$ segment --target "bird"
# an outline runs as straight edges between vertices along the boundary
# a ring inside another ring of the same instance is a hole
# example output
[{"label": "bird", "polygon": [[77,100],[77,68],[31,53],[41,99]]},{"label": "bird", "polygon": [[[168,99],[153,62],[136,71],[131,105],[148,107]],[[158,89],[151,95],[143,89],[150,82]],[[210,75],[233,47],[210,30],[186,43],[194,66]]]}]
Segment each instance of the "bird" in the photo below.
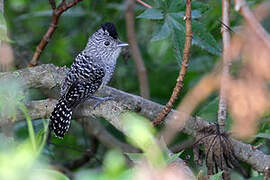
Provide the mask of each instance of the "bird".
[{"label": "bird", "polygon": [[78,54],[66,75],[61,88],[60,97],[50,116],[49,130],[54,132],[55,136],[62,139],[69,130],[71,122],[72,112],[76,106],[88,99],[93,99],[97,101],[94,108],[98,106],[101,102],[112,99],[111,97],[100,97],[94,96],[95,93],[110,81],[114,72],[118,58],[122,49],[128,45],[127,43],[120,41],[115,25],[110,22],[106,22],[99,27],[89,38],[85,49]]}]

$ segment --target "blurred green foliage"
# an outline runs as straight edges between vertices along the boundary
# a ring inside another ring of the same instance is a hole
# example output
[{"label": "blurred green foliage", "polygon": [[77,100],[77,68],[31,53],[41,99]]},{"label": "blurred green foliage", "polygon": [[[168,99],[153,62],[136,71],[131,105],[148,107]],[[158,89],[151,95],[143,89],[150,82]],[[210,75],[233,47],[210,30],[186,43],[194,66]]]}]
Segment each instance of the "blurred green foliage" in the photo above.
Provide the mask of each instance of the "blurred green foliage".
[{"label": "blurred green foliage", "polygon": [[[12,119],[16,118],[16,111],[22,111],[28,121],[16,123],[14,127],[16,143],[6,146],[0,149],[0,171],[4,171],[10,174],[0,174],[0,179],[6,179],[11,176],[15,179],[23,177],[20,173],[24,174],[26,179],[37,172],[56,179],[67,179],[63,175],[48,169],[47,165],[50,160],[60,163],[64,163],[80,157],[84,149],[88,148],[91,137],[85,136],[82,126],[72,121],[72,127],[68,135],[62,141],[53,137],[52,142],[60,146],[45,146],[45,135],[47,124],[47,120],[37,120],[32,123],[27,111],[23,104],[26,98],[24,90],[20,87],[18,82],[12,83],[0,82],[0,112]],[[185,0],[144,0],[154,8],[149,10],[137,3],[136,8],[136,34],[139,46],[148,72],[151,99],[156,102],[165,104],[168,100],[175,85],[181,62],[181,55],[183,48],[185,31],[183,18],[185,9]],[[60,19],[58,28],[41,56],[41,63],[52,63],[59,66],[71,65],[75,57],[85,46],[88,38],[103,22],[110,21],[115,23],[121,40],[127,41],[124,15],[125,11],[125,0],[84,0],[63,14]],[[221,1],[212,0],[204,1],[197,0],[192,2],[192,19],[193,43],[191,51],[191,58],[184,84],[178,103],[185,95],[206,73],[210,72],[218,62],[221,49],[220,18],[221,20]],[[5,40],[10,37],[13,46],[32,54],[39,42],[50,25],[52,11],[48,1],[32,0],[7,0],[5,4],[5,15],[0,14],[0,41]],[[143,156],[138,154],[129,154],[130,159],[135,161],[145,157],[154,164],[158,162],[167,163],[171,161],[167,156],[163,156],[154,139],[154,131],[143,118],[133,114],[129,114],[124,118],[127,122],[127,127],[131,128],[129,137],[141,137],[134,139],[125,139],[124,135],[111,126],[108,122],[101,120],[104,126],[115,136],[121,140],[140,147],[144,152]],[[115,150],[109,151],[104,145],[100,145],[95,158],[90,160],[84,167],[75,172],[75,179],[106,179],[110,178],[119,179],[130,179],[132,175],[132,170],[128,168],[121,153]],[[111,83],[112,86],[130,93],[139,94],[139,89],[136,71],[132,58],[127,63],[120,56],[114,77]],[[200,104],[198,108],[194,111],[194,115],[198,115],[209,121],[213,122],[217,119],[218,100],[217,93],[213,93],[207,100]],[[253,144],[264,143],[262,150],[266,153],[270,153],[269,132],[270,125],[269,121],[263,121],[257,136],[252,142]],[[231,28],[236,31],[243,19],[232,9],[231,14]],[[249,4],[252,8],[264,0],[248,0]],[[189,155],[193,158],[191,149],[175,156],[175,157]],[[180,142],[188,136],[181,134],[176,138],[175,143]],[[265,29],[270,30],[269,18],[263,21]],[[193,165],[192,160],[188,163],[196,172],[203,168]],[[260,176],[251,170],[252,178],[258,180]],[[148,152],[150,146],[155,147],[157,154]],[[34,95],[30,93],[27,100],[32,99]],[[237,173],[232,176],[241,179]],[[34,98],[38,99],[37,95],[43,93],[36,93]],[[77,148],[66,148],[65,144],[69,146]],[[269,112],[264,116],[269,118]],[[237,71],[237,66],[232,71]],[[57,0],[58,5],[61,0]]]},{"label": "blurred green foliage", "polygon": [[0,120],[2,125],[6,120],[11,121],[15,120],[17,115],[17,111],[21,111],[25,116],[27,124],[27,128],[28,138],[21,141],[8,137],[1,133],[0,136],[0,141],[2,142],[0,145],[0,179],[12,180],[31,179],[45,179],[60,180],[64,180],[68,179],[66,176],[59,172],[51,169],[49,167],[45,161],[39,158],[42,158],[41,153],[42,152],[46,142],[46,133],[48,125],[44,120],[43,123],[43,127],[36,136],[35,133],[31,118],[28,113],[27,109],[23,102],[26,96],[23,96],[23,88],[18,80],[11,79],[6,80],[1,80],[0,83],[2,85],[0,88]]},{"label": "blurred green foliage", "polygon": [[3,14],[0,12],[0,43],[5,42],[10,42],[12,41],[8,38],[7,31],[7,27],[5,19]]}]

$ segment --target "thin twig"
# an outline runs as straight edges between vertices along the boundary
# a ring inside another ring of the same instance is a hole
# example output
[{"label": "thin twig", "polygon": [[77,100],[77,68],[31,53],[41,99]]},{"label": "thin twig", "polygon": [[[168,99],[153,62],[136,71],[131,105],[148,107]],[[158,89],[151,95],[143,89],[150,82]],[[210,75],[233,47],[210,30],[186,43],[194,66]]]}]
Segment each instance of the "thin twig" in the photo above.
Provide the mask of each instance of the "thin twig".
[{"label": "thin twig", "polygon": [[177,110],[171,118],[171,121],[165,123],[166,127],[162,130],[161,135],[163,136],[166,143],[169,144],[175,136],[177,132],[182,131],[185,126],[189,118],[189,116],[199,103],[206,99],[212,92],[218,88],[220,81],[220,75],[216,73],[211,73],[202,78],[198,84],[192,89],[186,95],[178,106]]},{"label": "thin twig", "polygon": [[149,94],[149,87],[147,75],[147,71],[144,64],[136,39],[134,13],[134,8],[135,0],[127,0],[126,15],[126,25],[128,37],[129,45],[130,43],[132,55],[136,66],[137,74],[139,79],[140,91],[140,95],[145,98],[148,99],[149,99],[150,95]]},{"label": "thin twig", "polygon": [[184,85],[184,80],[187,70],[189,62],[190,48],[191,48],[192,38],[191,19],[191,0],[187,0],[186,3],[186,10],[184,19],[185,21],[185,29],[186,33],[185,38],[185,43],[183,51],[183,57],[181,67],[177,80],[176,85],[170,98],[170,99],[163,110],[162,110],[153,122],[154,126],[156,126],[162,123],[163,120],[168,114],[171,110],[175,101],[178,97],[178,96]]},{"label": "thin twig", "polygon": [[228,55],[228,51],[230,44],[230,37],[229,28],[226,28],[230,26],[230,0],[222,0],[222,22],[227,26],[222,25],[221,28],[222,39],[223,45],[223,65],[221,81],[220,88],[220,97],[219,102],[218,117],[218,121],[220,132],[220,133],[224,133],[225,131],[226,124],[227,108],[226,91],[226,87],[227,81],[229,74],[230,64]]},{"label": "thin twig", "polygon": [[60,19],[61,14],[70,8],[74,6],[79,2],[83,0],[73,0],[73,1],[66,4],[65,0],[62,0],[62,1],[58,7],[56,9],[56,5],[54,0],[49,0],[49,2],[53,11],[52,14],[52,19],[51,24],[39,44],[36,48],[36,50],[28,66],[32,67],[37,65],[38,58],[39,59],[42,52],[45,48],[52,36],[56,29],[58,25],[59,17]]},{"label": "thin twig", "polygon": [[146,3],[141,0],[136,0],[137,2],[141,4],[147,8],[152,8],[152,6],[150,6],[150,5]]}]

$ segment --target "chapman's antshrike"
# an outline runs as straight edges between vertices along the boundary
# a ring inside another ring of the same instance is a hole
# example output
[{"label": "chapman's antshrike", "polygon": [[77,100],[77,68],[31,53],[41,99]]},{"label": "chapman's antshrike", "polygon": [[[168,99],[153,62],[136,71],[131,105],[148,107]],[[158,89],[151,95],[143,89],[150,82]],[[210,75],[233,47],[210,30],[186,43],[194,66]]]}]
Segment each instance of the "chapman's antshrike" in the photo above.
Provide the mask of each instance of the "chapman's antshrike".
[{"label": "chapman's antshrike", "polygon": [[122,47],[129,45],[120,41],[115,27],[112,23],[104,23],[89,39],[86,48],[77,56],[69,71],[66,76],[63,84],[61,90],[61,96],[52,113],[50,117],[50,130],[53,130],[54,134],[59,138],[63,138],[65,134],[68,130],[70,126],[72,111],[77,105],[90,98],[97,100],[97,104],[95,106],[99,105],[102,101],[110,99],[109,97],[102,98],[93,96],[95,92],[110,81],[114,71],[117,59],[121,51]]}]

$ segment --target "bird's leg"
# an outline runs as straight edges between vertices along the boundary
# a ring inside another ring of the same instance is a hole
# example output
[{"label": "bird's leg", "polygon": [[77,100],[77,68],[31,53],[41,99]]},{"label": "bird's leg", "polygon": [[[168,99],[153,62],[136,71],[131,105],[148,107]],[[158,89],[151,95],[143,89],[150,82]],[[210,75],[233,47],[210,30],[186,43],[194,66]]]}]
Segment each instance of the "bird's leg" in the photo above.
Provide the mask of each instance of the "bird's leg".
[{"label": "bird's leg", "polygon": [[102,103],[102,102],[110,100],[113,100],[114,98],[110,96],[104,97],[100,97],[92,96],[89,98],[96,100],[97,101],[94,106],[93,109],[94,109]]}]

